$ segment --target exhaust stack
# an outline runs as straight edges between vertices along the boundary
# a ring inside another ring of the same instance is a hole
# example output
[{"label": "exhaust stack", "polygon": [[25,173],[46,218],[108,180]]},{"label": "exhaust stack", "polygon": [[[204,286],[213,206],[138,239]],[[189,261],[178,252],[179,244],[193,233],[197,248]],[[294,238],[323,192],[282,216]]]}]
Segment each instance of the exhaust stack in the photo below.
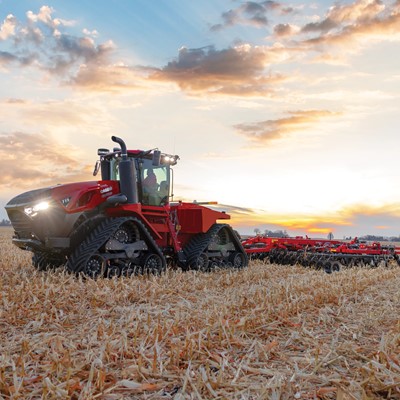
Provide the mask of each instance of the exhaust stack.
[{"label": "exhaust stack", "polygon": [[121,160],[119,164],[120,182],[121,193],[127,197],[127,203],[130,204],[138,203],[137,178],[136,169],[135,165],[134,160],[130,159],[127,154],[127,150],[125,142],[121,138],[114,136],[110,137],[114,142],[119,144],[121,149]]}]

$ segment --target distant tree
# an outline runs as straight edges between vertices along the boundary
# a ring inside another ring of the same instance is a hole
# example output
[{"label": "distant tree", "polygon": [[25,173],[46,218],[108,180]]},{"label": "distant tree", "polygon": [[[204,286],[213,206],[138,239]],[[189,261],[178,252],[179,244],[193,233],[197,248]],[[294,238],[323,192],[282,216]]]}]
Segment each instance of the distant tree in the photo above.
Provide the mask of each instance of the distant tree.
[{"label": "distant tree", "polygon": [[259,235],[261,232],[262,231],[258,228],[255,228],[254,231],[256,235]]},{"label": "distant tree", "polygon": [[264,231],[264,235],[270,237],[276,237],[280,238],[289,237],[289,236],[286,230],[280,230],[272,231],[267,229]]},{"label": "distant tree", "polygon": [[333,240],[334,238],[334,236],[332,232],[330,232],[327,237],[329,241],[330,240]]},{"label": "distant tree", "polygon": [[400,241],[400,237],[394,237],[396,236],[389,237],[377,235],[371,235],[370,234],[362,236],[358,239],[366,241],[375,241],[379,242],[384,241],[396,242]]},{"label": "distant tree", "polygon": [[3,219],[2,220],[0,223],[0,226],[11,226],[11,222],[9,220]]}]

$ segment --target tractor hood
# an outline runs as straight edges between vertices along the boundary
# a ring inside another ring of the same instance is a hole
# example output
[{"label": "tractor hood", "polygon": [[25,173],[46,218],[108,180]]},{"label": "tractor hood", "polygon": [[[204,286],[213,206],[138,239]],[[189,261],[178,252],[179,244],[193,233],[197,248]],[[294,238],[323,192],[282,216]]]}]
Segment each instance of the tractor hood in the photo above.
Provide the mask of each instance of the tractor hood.
[{"label": "tractor hood", "polygon": [[118,182],[114,181],[89,181],[58,185],[29,191],[16,196],[7,203],[6,208],[7,212],[16,208],[20,209],[23,207],[25,212],[29,215],[51,206],[61,207],[66,213],[73,213],[83,211],[90,209],[104,202],[111,195],[116,194],[120,191]]},{"label": "tractor hood", "polygon": [[5,208],[15,231],[15,244],[23,248],[32,247],[36,240],[44,242],[50,237],[67,237],[77,224],[104,202],[109,196],[120,193],[119,182],[111,181],[94,181],[82,182],[53,186],[34,190],[23,193],[10,200]]}]

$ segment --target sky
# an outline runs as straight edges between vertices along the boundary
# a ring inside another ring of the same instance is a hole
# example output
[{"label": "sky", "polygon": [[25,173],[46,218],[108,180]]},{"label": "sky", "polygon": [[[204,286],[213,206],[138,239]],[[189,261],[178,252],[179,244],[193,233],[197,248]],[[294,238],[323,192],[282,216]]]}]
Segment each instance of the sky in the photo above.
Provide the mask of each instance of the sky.
[{"label": "sky", "polygon": [[174,199],[218,202],[232,217],[231,223],[240,233],[284,229],[290,234],[325,237],[331,231],[337,238],[367,234],[400,236],[400,174],[398,155],[400,147],[400,1],[363,0],[334,2],[204,0],[200,1],[170,0],[46,1],[0,0],[0,218],[5,218],[4,204],[14,196],[22,192],[59,183],[93,180],[92,172],[99,147],[112,148],[111,135],[123,137],[129,149],[151,149],[157,147],[164,152],[178,154],[181,159],[174,171]]}]

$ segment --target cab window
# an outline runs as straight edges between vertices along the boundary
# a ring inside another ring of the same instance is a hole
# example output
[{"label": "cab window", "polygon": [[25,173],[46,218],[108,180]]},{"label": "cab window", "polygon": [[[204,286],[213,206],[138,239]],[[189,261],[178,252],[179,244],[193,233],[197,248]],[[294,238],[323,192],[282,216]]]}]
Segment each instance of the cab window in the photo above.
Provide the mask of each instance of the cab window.
[{"label": "cab window", "polygon": [[168,202],[169,192],[169,169],[165,166],[153,166],[150,160],[144,160],[140,173],[141,177],[142,196],[142,200],[143,204],[159,206],[164,204]]}]

